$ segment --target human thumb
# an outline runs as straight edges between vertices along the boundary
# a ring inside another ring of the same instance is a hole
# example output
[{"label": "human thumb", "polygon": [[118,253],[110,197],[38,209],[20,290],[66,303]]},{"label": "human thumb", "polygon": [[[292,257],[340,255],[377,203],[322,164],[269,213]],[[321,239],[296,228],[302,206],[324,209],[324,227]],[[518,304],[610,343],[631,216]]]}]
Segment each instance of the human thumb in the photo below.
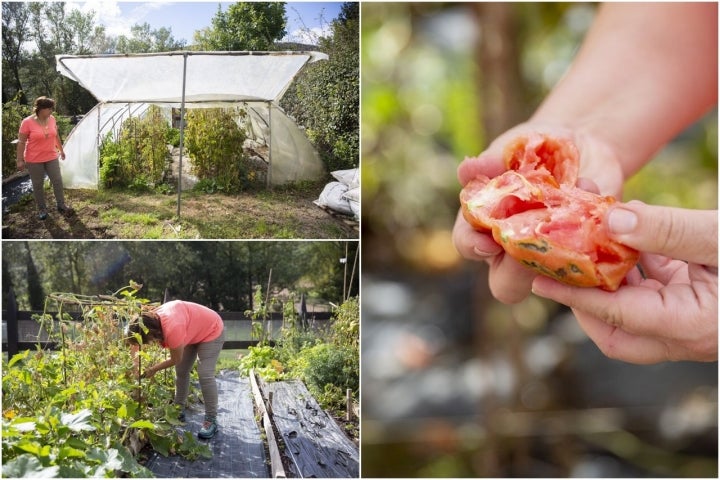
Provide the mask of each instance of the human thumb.
[{"label": "human thumb", "polygon": [[611,237],[621,243],[641,251],[665,255],[669,257],[703,265],[718,267],[718,212],[709,210],[696,210],[648,205],[638,201],[634,201],[611,208],[607,215],[608,230]]}]

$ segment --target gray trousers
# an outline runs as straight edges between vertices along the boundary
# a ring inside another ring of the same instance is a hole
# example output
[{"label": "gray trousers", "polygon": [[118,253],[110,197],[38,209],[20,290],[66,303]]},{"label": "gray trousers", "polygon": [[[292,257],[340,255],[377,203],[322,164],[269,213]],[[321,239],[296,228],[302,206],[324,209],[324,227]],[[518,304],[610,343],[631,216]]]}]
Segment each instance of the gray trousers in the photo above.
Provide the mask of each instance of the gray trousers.
[{"label": "gray trousers", "polygon": [[32,182],[34,199],[39,210],[43,211],[47,210],[44,189],[44,179],[46,173],[50,181],[54,191],[57,207],[65,207],[63,185],[59,161],[60,160],[57,159],[46,162],[38,163],[25,163]]},{"label": "gray trousers", "polygon": [[205,408],[205,417],[217,417],[218,399],[217,384],[215,378],[215,372],[217,361],[225,339],[224,329],[220,336],[213,341],[189,345],[185,346],[181,362],[175,365],[176,381],[174,403],[182,406],[186,403],[189,392],[190,373],[195,360],[199,360],[197,370]]}]

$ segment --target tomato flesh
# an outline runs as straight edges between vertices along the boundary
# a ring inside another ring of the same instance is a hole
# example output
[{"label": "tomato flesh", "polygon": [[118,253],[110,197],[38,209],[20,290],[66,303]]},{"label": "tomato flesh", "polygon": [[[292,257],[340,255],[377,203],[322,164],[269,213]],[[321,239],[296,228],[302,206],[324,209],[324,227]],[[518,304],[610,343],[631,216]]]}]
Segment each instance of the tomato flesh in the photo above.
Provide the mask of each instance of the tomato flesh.
[{"label": "tomato flesh", "polygon": [[598,287],[611,291],[618,288],[627,274],[637,263],[639,256],[637,251],[613,240],[608,236],[605,221],[606,211],[616,200],[612,197],[598,195],[575,187],[579,169],[579,154],[571,141],[538,134],[516,138],[505,149],[506,172],[494,178],[479,176],[464,187],[460,194],[463,215],[474,228],[481,231],[491,231],[494,239],[510,255],[524,265],[540,273],[571,285],[587,287]]}]

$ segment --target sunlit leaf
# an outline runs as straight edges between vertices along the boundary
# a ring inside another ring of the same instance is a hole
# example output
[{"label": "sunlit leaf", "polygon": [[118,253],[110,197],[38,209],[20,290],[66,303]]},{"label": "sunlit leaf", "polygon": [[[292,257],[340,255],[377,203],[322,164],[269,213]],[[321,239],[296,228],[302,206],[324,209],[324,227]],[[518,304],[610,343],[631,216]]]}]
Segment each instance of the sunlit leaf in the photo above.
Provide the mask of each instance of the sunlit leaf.
[{"label": "sunlit leaf", "polygon": [[8,478],[53,478],[58,476],[59,466],[43,467],[40,462],[36,457],[27,454],[23,454],[12,460],[3,464],[2,471],[3,477]]},{"label": "sunlit leaf", "polygon": [[34,431],[36,428],[36,423],[34,418],[28,417],[18,417],[13,421],[12,426],[14,429],[20,432],[25,432]]},{"label": "sunlit leaf", "polygon": [[74,448],[67,446],[63,446],[65,447],[61,447],[58,453],[58,458],[62,460],[66,458],[83,458],[86,456],[85,451]]},{"label": "sunlit leaf", "polygon": [[141,428],[154,430],[156,428],[154,424],[152,422],[145,420],[139,420],[134,422],[128,427],[133,428]]},{"label": "sunlit leaf", "polygon": [[68,427],[73,431],[77,432],[82,431],[91,431],[96,429],[88,422],[93,413],[88,409],[84,409],[75,414],[63,414],[61,418],[62,424]]},{"label": "sunlit leaf", "polygon": [[19,361],[24,360],[28,355],[30,351],[31,350],[26,350],[13,356],[11,359],[8,363],[8,368],[12,367],[14,365]]}]

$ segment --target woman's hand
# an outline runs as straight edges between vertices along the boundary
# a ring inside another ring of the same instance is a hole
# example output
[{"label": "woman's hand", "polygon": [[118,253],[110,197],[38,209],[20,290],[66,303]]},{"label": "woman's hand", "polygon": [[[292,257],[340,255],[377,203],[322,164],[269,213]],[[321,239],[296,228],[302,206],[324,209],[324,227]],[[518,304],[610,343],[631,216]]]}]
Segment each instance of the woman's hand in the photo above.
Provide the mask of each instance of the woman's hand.
[{"label": "woman's hand", "polygon": [[611,209],[607,215],[611,235],[618,241],[644,252],[640,261],[645,278],[637,271],[628,276],[628,284],[611,293],[597,289],[570,287],[545,277],[537,277],[533,283],[533,292],[571,307],[585,332],[607,356],[634,363],[649,364],[669,360],[717,361],[718,317],[717,237],[718,229],[717,211],[703,211],[645,205],[640,202],[631,202]]},{"label": "woman's hand", "polygon": [[[566,128],[536,123],[525,123],[511,129],[500,136],[478,157],[466,158],[458,168],[458,178],[462,186],[479,175],[484,175],[490,178],[500,175],[507,169],[503,157],[504,146],[517,137],[532,132],[546,133],[560,138],[570,138],[578,149],[580,156],[580,178],[577,186],[604,195],[620,196],[623,180],[622,171],[617,157],[608,145],[599,139],[579,131],[572,131]],[[533,271],[523,266],[510,256],[495,242],[490,233],[481,233],[472,228],[459,212],[453,231],[453,240],[456,248],[461,255],[470,260],[487,261],[490,267],[489,284],[493,296],[504,303],[516,303],[525,298],[530,292],[533,280],[537,274]]]}]

